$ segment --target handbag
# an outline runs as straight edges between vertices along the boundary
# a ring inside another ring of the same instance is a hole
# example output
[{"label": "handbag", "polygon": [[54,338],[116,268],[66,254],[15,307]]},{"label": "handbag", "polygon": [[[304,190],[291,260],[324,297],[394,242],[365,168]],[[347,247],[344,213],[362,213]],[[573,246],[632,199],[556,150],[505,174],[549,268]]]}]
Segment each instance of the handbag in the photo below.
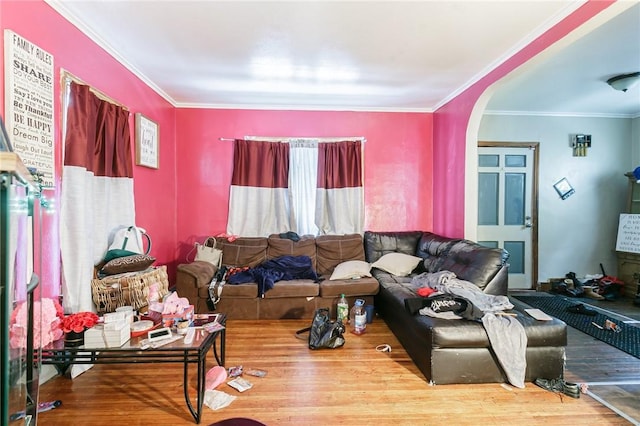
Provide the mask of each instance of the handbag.
[{"label": "handbag", "polygon": [[[150,236],[147,234],[145,229],[134,226],[129,226],[118,229],[115,233],[111,244],[108,249],[108,251],[113,250],[123,250],[138,254],[149,254],[152,245]],[[146,251],[144,248],[143,237],[147,242],[147,246]]]},{"label": "handbag", "polygon": [[205,240],[204,244],[195,243],[196,249],[195,261],[204,261],[208,262],[212,264],[218,268],[220,268],[222,264],[222,250],[217,248],[217,242],[214,237],[210,237]]},{"label": "handbag", "polygon": [[308,343],[308,347],[313,350],[327,348],[337,348],[343,346],[345,342],[344,336],[345,328],[341,320],[333,321],[330,320],[330,310],[327,308],[318,308],[315,312],[311,326],[297,331],[295,337],[302,338],[302,334],[309,331]]}]

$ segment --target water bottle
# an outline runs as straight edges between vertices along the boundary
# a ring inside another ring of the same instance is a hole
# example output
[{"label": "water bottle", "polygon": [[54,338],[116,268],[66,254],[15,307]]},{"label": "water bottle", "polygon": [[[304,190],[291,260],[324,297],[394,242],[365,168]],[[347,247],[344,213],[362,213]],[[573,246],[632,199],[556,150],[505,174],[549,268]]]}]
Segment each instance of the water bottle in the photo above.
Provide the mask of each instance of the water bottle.
[{"label": "water bottle", "polygon": [[337,320],[341,320],[343,324],[346,324],[348,319],[349,313],[349,306],[344,294],[341,294],[341,296],[337,304]]},{"label": "water bottle", "polygon": [[366,312],[364,307],[365,301],[362,299],[357,299],[354,305],[351,310],[350,317],[350,324],[351,332],[357,335],[363,334],[366,329]]}]

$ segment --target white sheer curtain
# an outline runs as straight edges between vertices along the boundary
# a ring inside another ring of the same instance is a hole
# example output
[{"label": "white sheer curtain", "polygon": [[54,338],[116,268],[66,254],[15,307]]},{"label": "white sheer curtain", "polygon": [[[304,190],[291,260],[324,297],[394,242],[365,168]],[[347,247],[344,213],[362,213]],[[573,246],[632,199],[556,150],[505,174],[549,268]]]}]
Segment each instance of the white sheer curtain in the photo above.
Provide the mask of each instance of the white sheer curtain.
[{"label": "white sheer curtain", "polygon": [[295,227],[294,231],[300,235],[305,235],[309,234],[314,235],[318,235],[318,228],[314,222],[316,207],[317,172],[318,156],[318,145],[316,141],[300,139],[294,139],[289,142],[290,146],[289,186],[292,196],[292,211],[294,218]]}]

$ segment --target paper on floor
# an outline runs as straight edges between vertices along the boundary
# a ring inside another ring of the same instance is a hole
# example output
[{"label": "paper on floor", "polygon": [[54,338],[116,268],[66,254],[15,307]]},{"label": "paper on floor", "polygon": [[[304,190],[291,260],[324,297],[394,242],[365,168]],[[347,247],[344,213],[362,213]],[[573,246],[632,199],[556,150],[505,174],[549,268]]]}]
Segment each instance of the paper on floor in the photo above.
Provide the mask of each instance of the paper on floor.
[{"label": "paper on floor", "polygon": [[203,403],[211,409],[216,410],[223,408],[231,404],[236,398],[236,396],[230,395],[224,392],[215,390],[206,390],[204,396]]}]

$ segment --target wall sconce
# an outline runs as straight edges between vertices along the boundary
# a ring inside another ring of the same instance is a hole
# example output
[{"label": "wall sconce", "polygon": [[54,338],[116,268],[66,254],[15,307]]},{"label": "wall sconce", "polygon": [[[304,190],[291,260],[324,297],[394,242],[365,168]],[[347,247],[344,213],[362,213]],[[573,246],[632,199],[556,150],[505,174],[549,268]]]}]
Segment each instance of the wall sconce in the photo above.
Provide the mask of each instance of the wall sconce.
[{"label": "wall sconce", "polygon": [[571,146],[573,149],[573,157],[585,157],[587,154],[587,148],[591,148],[591,135],[581,134],[576,134],[571,137]]},{"label": "wall sconce", "polygon": [[632,73],[619,75],[608,79],[607,82],[613,89],[625,92],[630,88],[640,81],[640,72],[634,72]]}]

